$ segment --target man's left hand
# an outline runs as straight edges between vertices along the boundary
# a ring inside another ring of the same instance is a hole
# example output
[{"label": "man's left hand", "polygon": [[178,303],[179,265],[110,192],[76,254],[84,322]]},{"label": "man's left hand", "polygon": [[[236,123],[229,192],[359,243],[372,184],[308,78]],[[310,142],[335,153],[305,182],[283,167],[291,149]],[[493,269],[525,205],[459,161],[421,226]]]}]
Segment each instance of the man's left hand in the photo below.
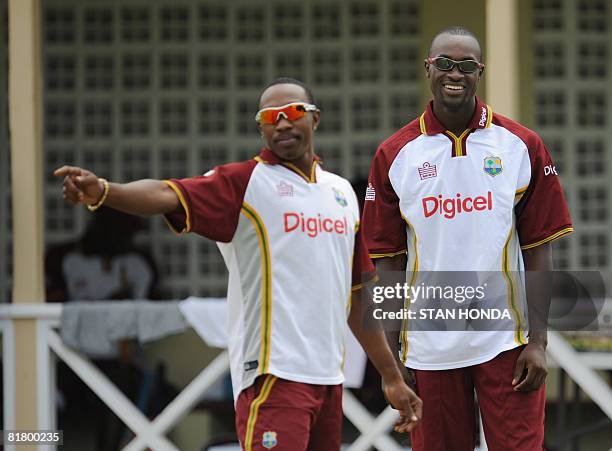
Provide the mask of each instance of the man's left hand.
[{"label": "man's left hand", "polygon": [[536,390],[543,384],[547,375],[547,368],[545,350],[545,346],[539,343],[528,343],[520,354],[516,362],[514,370],[512,383],[515,391],[520,391],[524,392]]},{"label": "man's left hand", "polygon": [[400,419],[395,424],[394,430],[400,433],[409,432],[415,428],[421,419],[422,415],[422,401],[413,390],[409,388],[403,380],[399,379],[391,383],[383,383],[383,391],[386,398],[393,408],[399,411],[400,415]]}]

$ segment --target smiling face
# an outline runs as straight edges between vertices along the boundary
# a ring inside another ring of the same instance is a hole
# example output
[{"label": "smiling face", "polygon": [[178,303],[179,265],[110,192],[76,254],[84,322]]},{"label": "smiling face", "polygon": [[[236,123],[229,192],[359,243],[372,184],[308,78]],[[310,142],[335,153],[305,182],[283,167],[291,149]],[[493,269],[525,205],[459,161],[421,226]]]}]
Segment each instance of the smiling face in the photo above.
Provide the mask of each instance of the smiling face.
[{"label": "smiling face", "polygon": [[[425,67],[435,103],[450,111],[456,111],[467,108],[473,104],[478,84],[484,69],[478,69],[470,74],[462,73],[456,65],[449,71],[438,70],[434,65],[426,62]],[[456,61],[469,60],[481,61],[481,50],[477,40],[472,36],[443,33],[435,38],[431,46],[430,53],[430,58],[446,57]]]},{"label": "smiling face", "polygon": [[[289,121],[282,115],[276,124],[264,124],[259,126],[260,130],[268,148],[278,157],[287,161],[294,161],[314,155],[313,140],[313,131],[319,123],[319,111],[313,111],[294,121]],[[277,107],[296,102],[310,103],[306,92],[300,85],[284,83],[271,86],[263,92],[260,101],[260,109],[272,107]]]}]

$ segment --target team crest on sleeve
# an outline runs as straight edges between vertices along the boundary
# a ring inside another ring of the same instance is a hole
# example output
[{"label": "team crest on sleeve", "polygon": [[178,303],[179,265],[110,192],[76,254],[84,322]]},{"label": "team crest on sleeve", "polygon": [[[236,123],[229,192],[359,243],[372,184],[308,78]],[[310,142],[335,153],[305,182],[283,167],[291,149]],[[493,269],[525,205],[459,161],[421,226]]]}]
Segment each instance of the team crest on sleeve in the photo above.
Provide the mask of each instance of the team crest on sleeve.
[{"label": "team crest on sleeve", "polygon": [[375,201],[376,194],[375,193],[375,189],[372,184],[373,183],[368,183],[368,185],[366,189],[365,197],[365,201]]},{"label": "team crest on sleeve", "polygon": [[262,446],[267,449],[270,449],[274,447],[278,444],[277,437],[277,433],[273,431],[267,431],[263,433],[262,440]]},{"label": "team crest on sleeve", "polygon": [[347,200],[343,192],[338,189],[334,187],[332,189],[334,193],[335,199],[339,205],[343,206],[341,207],[346,207],[348,204]]},{"label": "team crest on sleeve", "polygon": [[487,156],[484,160],[484,172],[491,176],[495,176],[501,173],[503,169],[502,166],[502,161],[500,157],[494,156]]}]

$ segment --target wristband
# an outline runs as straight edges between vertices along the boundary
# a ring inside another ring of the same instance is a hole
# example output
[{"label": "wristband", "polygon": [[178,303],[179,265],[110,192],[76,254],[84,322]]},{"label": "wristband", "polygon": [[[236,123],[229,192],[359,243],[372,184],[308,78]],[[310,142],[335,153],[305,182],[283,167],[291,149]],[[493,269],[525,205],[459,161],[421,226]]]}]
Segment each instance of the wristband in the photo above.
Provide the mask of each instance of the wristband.
[{"label": "wristband", "polygon": [[102,178],[99,178],[100,182],[101,180],[104,186],[102,195],[99,201],[95,204],[87,204],[87,207],[89,211],[93,212],[95,211],[103,205],[106,200],[107,197],[109,192],[109,183],[106,179]]}]

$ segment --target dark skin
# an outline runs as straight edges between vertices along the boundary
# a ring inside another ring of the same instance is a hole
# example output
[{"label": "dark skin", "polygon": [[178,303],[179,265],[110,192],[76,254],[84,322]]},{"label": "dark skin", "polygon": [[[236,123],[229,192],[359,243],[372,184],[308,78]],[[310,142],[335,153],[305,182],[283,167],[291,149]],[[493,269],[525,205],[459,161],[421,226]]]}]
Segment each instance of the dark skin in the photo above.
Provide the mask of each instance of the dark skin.
[{"label": "dark skin", "polygon": [[[385,334],[380,330],[366,330],[362,326],[361,290],[352,293],[353,302],[348,324],[364,350],[382,377],[384,393],[390,404],[399,411],[400,418],[395,424],[395,430],[400,433],[409,432],[418,424],[422,415],[422,402],[404,382],[402,375],[387,344]],[[260,132],[269,149],[280,159],[293,164],[305,174],[309,174],[314,161],[314,150],[313,135],[319,122],[320,114],[318,110],[292,122],[282,117],[276,124],[259,125]],[[260,109],[280,106],[295,102],[309,103],[307,94],[303,88],[294,84],[278,84],[266,89],[261,96]]]},{"label": "dark skin", "polygon": [[[425,61],[425,67],[426,75],[430,82],[430,86],[433,97],[433,111],[440,122],[458,137],[467,127],[471,120],[475,110],[476,102],[475,94],[484,68],[479,69],[471,74],[466,74],[460,71],[456,65],[451,71],[442,71]],[[481,50],[478,41],[471,36],[453,35],[445,33],[436,37],[432,43],[429,56],[433,58],[438,57],[446,57],[456,61],[469,60],[481,61]]]},{"label": "dark skin", "polygon": [[411,431],[417,426],[422,416],[422,401],[408,386],[401,367],[397,363],[391,349],[388,345],[386,336],[380,325],[373,330],[363,328],[364,308],[368,306],[362,299],[361,290],[357,290],[352,293],[352,303],[351,310],[348,320],[349,327],[381,376],[382,382],[382,389],[386,399],[399,412],[400,416],[394,427],[395,431],[402,433]]},{"label": "dark skin", "polygon": [[[515,391],[527,392],[538,389],[545,381],[547,374],[547,366],[545,353],[547,344],[547,335],[545,330],[530,330],[528,343],[523,349],[518,358],[514,368],[512,384]],[[552,271],[552,249],[550,243],[546,243],[539,246],[523,251],[523,258],[526,271]],[[375,259],[376,267],[378,272],[395,271],[406,271],[407,255],[399,255],[394,257]],[[398,356],[399,331],[389,331],[386,336],[394,356]],[[527,285],[527,302],[530,306],[537,302],[541,304],[542,299],[534,299],[534,292]],[[403,375],[409,383],[413,376],[407,372]],[[403,370],[404,365],[398,361],[398,366]],[[550,299],[545,299],[544,303],[550,303]]]},{"label": "dark skin", "polygon": [[[400,417],[395,425],[395,430],[401,433],[410,432],[420,421],[422,414],[422,403],[418,396],[405,383],[392,355],[384,334],[381,330],[375,331],[365,330],[361,323],[362,313],[359,292],[353,292],[353,305],[348,322],[351,329],[381,375],[384,384],[383,390],[390,404],[399,411]],[[314,156],[313,133],[319,122],[319,111],[314,111],[292,122],[282,118],[275,124],[260,126],[262,137],[271,151],[281,159],[294,165],[304,173],[309,174],[313,164]],[[127,213],[144,216],[168,213],[180,207],[178,195],[162,181],[146,179],[124,184],[110,183],[105,205]],[[63,196],[65,201],[74,205],[83,204],[96,204],[101,198],[104,188],[103,182],[92,172],[78,167],[65,166],[54,171],[54,176],[63,177]],[[265,90],[260,100],[260,108],[280,106],[294,102],[302,102],[309,103],[307,95],[302,86],[291,84],[277,84]]]},{"label": "dark skin", "polygon": [[[439,121],[449,130],[458,136],[466,129],[472,118],[476,104],[475,93],[484,69],[479,69],[471,74],[462,73],[456,65],[451,71],[442,71],[426,61],[425,68],[433,97],[433,110]],[[515,365],[512,382],[515,391],[529,391],[536,390],[544,383],[547,373],[546,355],[547,335],[545,328],[540,326],[529,331],[529,340],[519,356]],[[482,51],[478,42],[474,37],[443,33],[435,38],[431,46],[429,56],[433,58],[443,56],[457,61],[474,60],[481,62]],[[552,271],[552,250],[549,242],[539,246],[522,251],[525,270],[545,274]],[[531,319],[531,310],[538,310],[541,318],[547,318],[548,308],[550,304],[550,293],[535,284],[527,284],[527,301],[530,312],[530,324],[535,324]],[[405,271],[407,258],[405,254],[388,258],[375,259],[377,271]],[[399,332],[387,332],[387,338],[394,355],[398,355]],[[405,375],[406,379],[411,379],[411,375]],[[399,367],[404,366],[398,362]]]},{"label": "dark skin", "polygon": [[[283,117],[275,124],[266,124],[258,126],[262,137],[266,143],[267,147],[280,159],[293,164],[305,174],[310,174],[315,155],[313,136],[319,122],[320,114],[318,110],[307,114],[303,117],[292,122]],[[295,102],[310,103],[306,92],[300,85],[286,83],[274,85],[265,90],[262,94],[260,101],[260,109],[281,106]]]},{"label": "dark skin", "polygon": [[[314,157],[313,132],[319,121],[318,111],[292,122],[282,118],[274,125],[265,125],[259,128],[267,145],[278,157],[295,165],[307,175],[310,171]],[[144,179],[124,184],[111,183],[105,205],[124,212],[141,216],[170,213],[180,206],[177,194],[161,180]],[[86,169],[70,166],[65,166],[54,171],[55,176],[64,177],[63,198],[70,204],[96,204],[102,195],[105,186],[94,173]],[[292,102],[308,102],[308,98],[302,87],[292,84],[279,84],[266,89],[260,98],[260,107],[280,106]]]},{"label": "dark skin", "polygon": [[[532,320],[530,311],[530,323],[532,327],[529,333],[529,340],[516,362],[512,382],[515,391],[529,391],[538,389],[545,381],[547,374],[547,366],[545,353],[547,344],[547,333],[545,327],[533,326],[536,322]],[[523,258],[526,271],[537,272],[541,274],[548,274],[553,269],[552,250],[552,243],[545,243],[539,246],[522,251]],[[527,290],[527,302],[530,310],[541,309],[544,305],[543,317],[547,319],[550,302],[550,291],[541,292],[537,284],[529,283],[528,277]]]}]

